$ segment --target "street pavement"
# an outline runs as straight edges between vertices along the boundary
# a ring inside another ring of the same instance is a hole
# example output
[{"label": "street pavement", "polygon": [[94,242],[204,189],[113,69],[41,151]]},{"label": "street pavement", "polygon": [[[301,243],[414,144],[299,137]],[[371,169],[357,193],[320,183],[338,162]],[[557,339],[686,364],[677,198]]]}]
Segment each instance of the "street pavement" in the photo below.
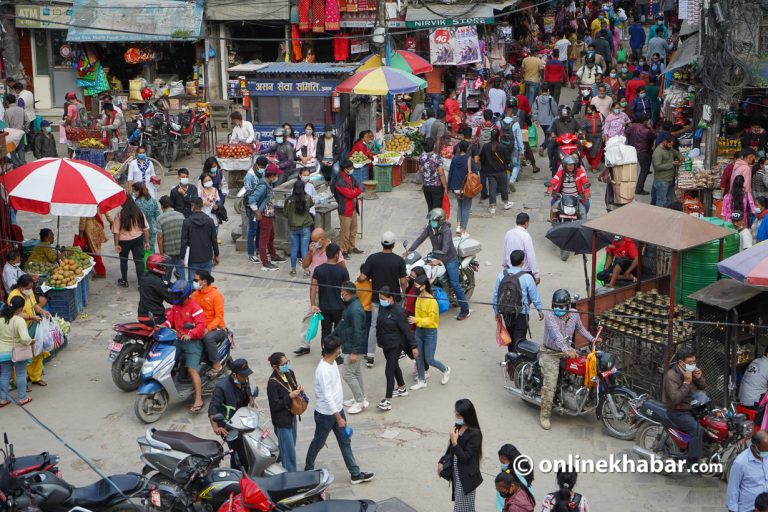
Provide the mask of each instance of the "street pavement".
[{"label": "street pavement", "polygon": [[[453,368],[450,382],[442,387],[436,371],[427,388],[393,400],[393,410],[383,413],[374,406],[384,395],[383,359],[379,350],[374,369],[364,369],[366,391],[371,407],[360,415],[347,417],[355,432],[351,443],[361,469],[377,473],[373,482],[352,486],[333,436],[317,458],[316,466],[330,468],[337,478],[331,489],[332,497],[382,500],[396,497],[419,511],[452,510],[450,486],[436,476],[436,463],[448,444],[448,433],[454,424],[453,405],[458,398],[469,398],[475,404],[484,436],[482,468],[484,481],[477,492],[477,511],[493,511],[495,497],[494,478],[500,467],[496,452],[503,443],[512,443],[537,463],[544,459],[564,459],[570,454],[594,460],[631,452],[632,443],[616,440],[603,433],[593,414],[578,418],[553,416],[551,431],[543,431],[538,425],[538,410],[505,392],[500,362],[505,351],[496,346],[493,313],[489,305],[494,281],[500,269],[504,233],[513,227],[516,214],[524,210],[532,217],[530,228],[542,273],[540,293],[547,308],[554,290],[561,287],[584,296],[584,275],[580,256],[561,262],[558,250],[544,238],[549,199],[545,194],[546,158],[538,160],[543,172],[535,175],[526,167],[512,199],[515,207],[507,212],[500,207],[493,218],[475,201],[468,231],[483,244],[471,319],[457,323],[454,310],[441,316],[437,358]],[[137,299],[135,273],[130,265],[128,289],[117,288],[118,265],[115,259],[107,257],[108,279],[91,281],[91,300],[83,315],[73,323],[68,347],[46,366],[47,388],[33,387],[34,401],[25,408],[108,473],[141,470],[136,440],[146,428],[133,413],[134,394],[120,392],[111,381],[106,347],[113,335],[112,324],[135,320]],[[297,457],[301,468],[314,429],[312,380],[320,351],[316,340],[310,354],[299,358],[291,355],[301,339],[301,321],[308,308],[308,278],[290,278],[286,262],[279,272],[264,272],[235,249],[228,232],[235,226],[232,220],[221,228],[221,265],[215,270],[240,274],[236,276],[214,272],[216,284],[226,297],[226,323],[236,335],[235,357],[246,357],[255,371],[251,381],[263,391],[257,402],[268,419],[265,385],[270,373],[267,356],[274,351],[286,351],[299,381],[308,389],[310,407],[299,426]],[[692,512],[723,510],[725,485],[711,478],[612,473],[580,475],[576,490],[586,496],[593,510],[670,511]],[[425,224],[426,202],[414,183],[405,183],[365,205],[365,231],[358,245],[366,254],[354,256],[347,264],[353,278],[367,255],[378,250],[382,231],[393,230],[400,240],[414,240]],[[83,485],[98,478],[88,467],[31,420],[20,408],[13,406],[0,411],[0,423],[15,444],[17,455],[48,451],[61,454],[63,475],[70,483]],[[187,431],[208,438],[213,437],[206,414],[189,415],[188,404],[175,404],[153,428]],[[55,220],[21,212],[18,221],[29,238],[41,227],[55,227]],[[536,471],[534,488],[537,502],[556,488],[554,474]],[[591,175],[593,195],[591,218],[605,213],[603,186]],[[62,219],[61,240],[68,245],[76,229],[72,219]],[[542,323],[531,320],[533,339],[541,340]],[[412,363],[407,359],[400,362],[410,386]],[[196,176],[200,166],[197,154],[186,162]],[[165,176],[161,189],[166,192],[176,181],[172,176]],[[112,244],[104,244],[104,255],[114,256]],[[392,505],[388,510],[410,510]]]}]

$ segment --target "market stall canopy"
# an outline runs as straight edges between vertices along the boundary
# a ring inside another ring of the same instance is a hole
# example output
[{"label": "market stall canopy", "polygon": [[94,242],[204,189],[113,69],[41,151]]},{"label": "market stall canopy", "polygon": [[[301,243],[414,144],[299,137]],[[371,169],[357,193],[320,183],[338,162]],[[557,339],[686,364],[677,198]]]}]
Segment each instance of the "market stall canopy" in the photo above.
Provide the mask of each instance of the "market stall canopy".
[{"label": "market stall canopy", "polygon": [[764,292],[766,290],[745,285],[731,279],[721,279],[698,291],[690,295],[690,298],[702,303],[728,311]]},{"label": "market stall canopy", "polygon": [[73,11],[67,36],[67,42],[150,42],[199,40],[203,37],[203,0],[188,1],[156,0],[145,2],[138,0],[74,0]]},{"label": "market stall canopy", "polygon": [[700,56],[699,47],[698,36],[692,36],[687,39],[678,45],[678,48],[674,54],[670,62],[667,66],[665,72],[670,72],[693,63],[698,60]]},{"label": "market stall canopy", "polygon": [[449,5],[432,3],[422,8],[408,7],[405,24],[407,28],[433,28],[487,24],[493,24],[496,20],[494,10],[508,9],[519,4],[521,0],[512,0],[507,2],[495,3],[487,3],[457,4]]},{"label": "market stall canopy", "polygon": [[383,66],[376,68],[358,72],[341,83],[336,87],[336,91],[342,93],[353,93],[363,95],[370,95],[381,96],[389,94],[399,94],[416,91],[426,87],[426,81],[414,75],[395,68]]},{"label": "market stall canopy", "polygon": [[234,72],[245,73],[254,72],[269,66],[269,64],[254,63],[248,62],[231,67],[226,69],[229,72],[236,73]]},{"label": "market stall canopy", "polygon": [[290,2],[287,0],[275,0],[267,2],[257,0],[252,2],[244,1],[235,2],[231,0],[207,0],[205,8],[205,19],[216,21],[268,20],[272,21],[277,20],[284,20],[286,21],[290,19]]},{"label": "market stall canopy", "polygon": [[[404,50],[398,50],[390,56],[389,62],[389,66],[414,74],[420,74],[432,71],[433,67],[431,63],[412,52]],[[378,54],[372,54],[365,58],[358,69],[360,71],[382,67],[384,64],[382,57]]]},{"label": "market stall canopy", "polygon": [[636,241],[642,242],[677,251],[681,251],[732,235],[732,230],[720,227],[706,221],[678,211],[654,206],[639,202],[632,202],[596,219],[588,221],[584,226],[591,229],[631,238]]},{"label": "market stall canopy", "polygon": [[763,243],[738,253],[718,263],[718,271],[723,274],[728,276],[737,281],[747,284],[759,286],[768,286],[768,244]]}]

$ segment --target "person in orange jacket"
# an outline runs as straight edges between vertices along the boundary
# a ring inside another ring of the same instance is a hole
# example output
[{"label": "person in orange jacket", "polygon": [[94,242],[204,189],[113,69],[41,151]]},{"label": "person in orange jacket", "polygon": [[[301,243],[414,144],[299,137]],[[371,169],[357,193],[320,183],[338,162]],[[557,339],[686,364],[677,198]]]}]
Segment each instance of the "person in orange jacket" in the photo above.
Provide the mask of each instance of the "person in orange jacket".
[{"label": "person in orange jacket", "polygon": [[[584,218],[589,211],[590,185],[587,175],[583,167],[577,165],[577,159],[570,155],[562,159],[562,165],[557,171],[555,175],[550,182],[547,192],[549,194],[558,193],[562,195],[578,195],[583,206],[582,218]],[[558,209],[559,198],[552,197],[551,220],[555,220],[555,213]]]},{"label": "person in orange jacket", "polygon": [[193,288],[195,289],[190,298],[201,307],[205,316],[206,332],[202,339],[203,345],[213,366],[208,375],[214,377],[220,373],[223,368],[218,356],[217,344],[226,338],[227,334],[224,318],[224,298],[221,292],[213,285],[214,279],[210,272],[204,269],[197,269],[194,275]]}]

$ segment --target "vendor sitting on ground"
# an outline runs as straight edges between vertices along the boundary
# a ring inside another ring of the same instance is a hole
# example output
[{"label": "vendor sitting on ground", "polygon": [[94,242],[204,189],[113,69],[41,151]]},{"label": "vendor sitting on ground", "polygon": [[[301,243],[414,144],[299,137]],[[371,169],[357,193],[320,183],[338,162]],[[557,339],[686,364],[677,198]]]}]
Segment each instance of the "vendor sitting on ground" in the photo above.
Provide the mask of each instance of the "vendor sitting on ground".
[{"label": "vendor sitting on ground", "polygon": [[40,230],[39,235],[40,242],[38,246],[33,249],[27,261],[34,263],[56,263],[60,256],[57,251],[53,246],[55,240],[53,231],[47,227]]},{"label": "vendor sitting on ground", "polygon": [[637,277],[634,275],[639,263],[639,252],[635,243],[632,239],[619,236],[614,236],[614,242],[606,248],[607,255],[604,269],[597,274],[597,279],[604,282],[607,287],[614,287],[619,280],[636,282]]}]

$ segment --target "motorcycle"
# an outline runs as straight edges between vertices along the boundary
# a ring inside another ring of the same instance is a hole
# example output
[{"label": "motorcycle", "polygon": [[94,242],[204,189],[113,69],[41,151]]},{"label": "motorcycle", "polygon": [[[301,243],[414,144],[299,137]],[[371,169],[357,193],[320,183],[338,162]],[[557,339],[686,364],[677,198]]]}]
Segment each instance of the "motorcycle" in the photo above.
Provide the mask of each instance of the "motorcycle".
[{"label": "motorcycle", "polygon": [[[584,381],[587,370],[587,355],[583,352],[574,357],[563,358],[561,362],[552,410],[558,413],[571,416],[579,416],[595,411],[597,417],[611,436],[624,440],[632,440],[638,431],[630,401],[637,397],[636,393],[616,382],[619,370],[615,364],[616,358],[612,353],[605,351],[596,351],[596,344],[591,344],[589,352],[595,352],[597,371],[589,384]],[[505,361],[501,363],[505,381],[504,388],[513,394],[534,405],[541,406],[541,391],[543,384],[543,376],[538,358],[540,345],[532,340],[520,340],[515,344],[514,351],[505,354]],[[600,336],[601,327],[597,332],[596,339]]]},{"label": "motorcycle", "polygon": [[14,447],[9,442],[7,433],[4,433],[4,448],[2,451],[4,458],[3,469],[0,470],[0,494],[9,492],[15,487],[15,483],[18,479],[22,479],[29,474],[40,471],[48,471],[53,473],[60,477],[61,474],[57,466],[61,458],[57,455],[44,452],[37,455],[25,456],[17,457],[14,452]]},{"label": "motorcycle", "polygon": [[[579,195],[565,194],[556,194],[552,196],[557,200],[553,208],[554,220],[550,220],[552,225],[563,223],[571,222],[582,219],[582,211],[580,203],[581,199]],[[570,256],[570,251],[560,250],[560,256],[562,261],[567,261]]]},{"label": "motorcycle", "polygon": [[[475,287],[475,273],[479,272],[480,265],[476,257],[482,249],[481,243],[475,239],[457,237],[452,240],[456,248],[459,260],[459,282],[467,300],[471,300]],[[431,261],[444,255],[439,251],[433,251],[424,256],[416,251],[408,251],[408,241],[403,241],[407,253],[405,257],[406,269],[406,274],[410,274],[411,270],[416,267],[423,267],[431,284],[442,288],[448,295],[452,306],[457,306],[458,302],[448,279],[447,273],[444,265],[430,265]]]},{"label": "motorcycle", "polygon": [[[153,342],[141,369],[141,381],[134,404],[134,411],[137,417],[145,423],[152,423],[160,419],[170,403],[184,401],[194,395],[194,387],[184,366],[184,357],[177,359],[177,351],[175,344],[177,337],[174,331],[165,326],[152,332]],[[218,377],[210,377],[208,373],[212,366],[203,350],[203,356],[199,370],[203,392],[211,392]],[[226,336],[218,344],[217,349],[219,360],[228,368],[231,364],[230,352],[233,345],[232,336]],[[187,324],[184,328],[192,328],[194,324]]]},{"label": "motorcycle", "polygon": [[[222,448],[218,442],[197,437],[189,433],[172,431],[164,431],[148,428],[144,436],[137,439],[142,452],[141,459],[145,465],[143,472],[145,475],[155,471],[171,479],[178,464],[189,455],[200,454],[212,456],[219,455]],[[242,407],[235,412],[228,422],[224,422],[222,418],[213,418],[231,431],[238,431],[242,437],[243,447],[247,460],[240,461],[241,469],[249,475],[254,477],[269,476],[284,473],[285,469],[276,462],[279,455],[278,445],[268,429],[264,429],[259,411],[249,407]],[[254,396],[258,396],[258,387],[254,391]]]},{"label": "motorcycle", "polygon": [[168,137],[164,152],[161,155],[161,161],[165,167],[170,168],[173,163],[178,159],[180,155],[191,155],[194,147],[199,146],[202,130],[202,125],[207,122],[207,114],[203,111],[199,111],[190,109],[177,116],[173,115],[169,116],[168,131]]},{"label": "motorcycle", "polygon": [[123,391],[131,392],[137,390],[140,383],[141,369],[151,345],[154,328],[141,322],[130,322],[132,323],[117,324],[112,327],[116,334],[108,346],[109,353],[107,360],[111,365],[111,374],[114,384]]},{"label": "motorcycle", "polygon": [[[267,496],[257,483],[247,477],[243,477],[240,482],[240,494],[231,493],[230,498],[219,508],[217,512],[246,512],[250,511],[269,512],[282,509]],[[329,500],[301,506],[295,509],[301,512],[373,512],[377,511],[377,505],[372,500]]]},{"label": "motorcycle", "polygon": [[[726,482],[735,457],[747,447],[747,440],[752,436],[754,425],[742,412],[734,414],[727,410],[710,407],[711,402],[704,392],[696,392],[691,402],[692,408],[691,412],[697,420],[704,433],[704,455],[702,462],[707,462],[710,469],[708,476],[718,476]],[[689,435],[679,429],[669,417],[666,406],[662,403],[651,399],[645,394],[632,400],[631,405],[639,427],[634,452],[644,458],[649,459],[654,456],[665,461],[674,460],[686,460]],[[722,472],[713,471],[718,464],[723,468]]]}]

